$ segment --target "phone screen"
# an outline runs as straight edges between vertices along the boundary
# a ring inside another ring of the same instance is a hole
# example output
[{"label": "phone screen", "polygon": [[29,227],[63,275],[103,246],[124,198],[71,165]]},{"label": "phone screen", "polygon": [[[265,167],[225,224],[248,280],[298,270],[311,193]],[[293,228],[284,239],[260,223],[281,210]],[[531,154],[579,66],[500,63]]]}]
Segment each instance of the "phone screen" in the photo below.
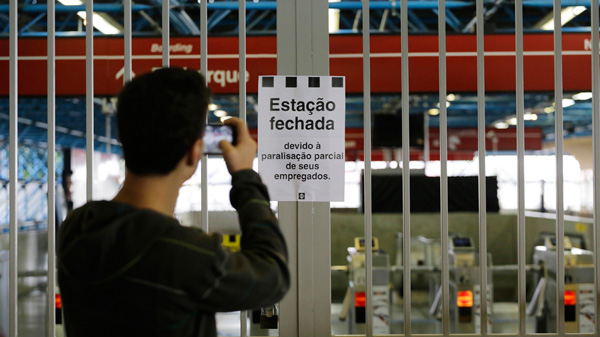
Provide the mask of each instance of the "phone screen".
[{"label": "phone screen", "polygon": [[223,154],[219,146],[219,142],[224,139],[235,145],[236,141],[236,136],[235,131],[233,127],[229,125],[207,125],[205,130],[205,134],[203,139],[205,146],[204,152],[207,154]]}]

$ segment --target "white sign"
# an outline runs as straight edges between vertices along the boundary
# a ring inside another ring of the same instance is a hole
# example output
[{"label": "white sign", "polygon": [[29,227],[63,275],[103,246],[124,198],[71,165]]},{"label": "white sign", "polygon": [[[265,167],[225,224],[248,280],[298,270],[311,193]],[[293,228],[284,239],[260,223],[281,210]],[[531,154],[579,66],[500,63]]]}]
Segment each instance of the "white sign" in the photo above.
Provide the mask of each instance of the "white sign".
[{"label": "white sign", "polygon": [[390,302],[389,285],[373,285],[372,288],[373,314],[372,327],[373,334],[391,334]]},{"label": "white sign", "polygon": [[312,202],[343,201],[344,196],[345,138],[345,77],[315,76],[261,76],[259,80],[258,103],[258,170],[269,191],[272,201],[308,201]]},{"label": "white sign", "polygon": [[[479,284],[475,284],[473,290],[473,302],[475,321],[475,333],[481,333],[481,288]],[[492,284],[487,284],[487,292],[486,296],[487,300],[487,329],[488,333],[492,331],[492,318],[493,314],[492,291]]]},{"label": "white sign", "polygon": [[596,303],[596,297],[595,293],[594,284],[579,284],[577,303],[579,307],[579,333],[594,333],[596,329],[596,317],[595,313]]}]

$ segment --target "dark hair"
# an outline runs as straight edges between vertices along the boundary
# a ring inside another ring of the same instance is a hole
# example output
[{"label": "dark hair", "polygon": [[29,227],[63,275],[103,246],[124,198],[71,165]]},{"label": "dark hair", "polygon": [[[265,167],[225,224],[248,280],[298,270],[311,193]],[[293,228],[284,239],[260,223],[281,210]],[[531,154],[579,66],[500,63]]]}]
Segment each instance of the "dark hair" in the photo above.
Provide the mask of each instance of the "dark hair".
[{"label": "dark hair", "polygon": [[186,70],[179,68],[162,68],[155,71],[138,76],[124,86],[118,97],[117,110],[116,114],[119,138],[122,144],[126,168],[135,174],[146,175],[156,174],[161,175],[171,172],[196,140],[202,137],[205,128],[207,108],[210,98],[210,91],[205,85],[203,76],[196,70]]}]

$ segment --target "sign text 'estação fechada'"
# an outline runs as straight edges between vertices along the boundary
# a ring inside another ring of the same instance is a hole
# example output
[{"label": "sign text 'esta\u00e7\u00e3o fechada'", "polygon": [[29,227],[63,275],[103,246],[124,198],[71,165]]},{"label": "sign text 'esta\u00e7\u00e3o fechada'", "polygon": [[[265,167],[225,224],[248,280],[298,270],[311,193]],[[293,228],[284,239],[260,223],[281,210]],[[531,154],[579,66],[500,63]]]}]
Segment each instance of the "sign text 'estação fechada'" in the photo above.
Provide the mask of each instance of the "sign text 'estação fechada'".
[{"label": "sign text 'esta\u00e7\u00e3o fechada'", "polygon": [[344,148],[345,126],[345,77],[315,76],[261,76],[259,80],[258,109],[258,132],[259,142],[258,147],[259,173],[269,189],[273,201],[343,201],[344,193],[344,175],[345,155]]}]

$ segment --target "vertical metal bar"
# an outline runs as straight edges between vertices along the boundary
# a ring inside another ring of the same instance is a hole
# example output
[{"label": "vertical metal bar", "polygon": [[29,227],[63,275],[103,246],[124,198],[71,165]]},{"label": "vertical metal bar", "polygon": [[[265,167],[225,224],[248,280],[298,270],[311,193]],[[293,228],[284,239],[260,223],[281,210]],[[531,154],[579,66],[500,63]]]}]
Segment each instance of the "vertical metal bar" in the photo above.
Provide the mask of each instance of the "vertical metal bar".
[{"label": "vertical metal bar", "polygon": [[17,213],[18,167],[18,73],[18,23],[17,10],[18,4],[17,0],[10,0],[9,7],[9,108],[10,119],[9,144],[10,149],[9,162],[10,195],[9,244],[10,249],[9,272],[9,335],[12,336],[17,336],[18,309],[17,286],[18,259],[17,255],[18,235]]},{"label": "vertical metal bar", "polygon": [[450,330],[449,269],[448,224],[448,192],[447,169],[447,118],[446,95],[447,91],[446,80],[446,17],[445,0],[439,0],[438,16],[439,68],[439,93],[440,115],[440,161],[441,165],[440,184],[441,205],[440,212],[442,263],[442,298],[443,302],[442,323],[442,332],[444,336],[449,336]]},{"label": "vertical metal bar", "polygon": [[[600,56],[599,11],[599,0],[591,0],[591,31],[592,53],[591,57],[592,69],[592,94],[593,134],[593,152],[594,162],[593,167],[594,171],[593,178],[594,208],[593,206],[594,217],[593,228],[594,242],[593,246],[594,251],[595,289],[597,299],[600,293],[600,64]],[[595,314],[596,318],[600,312],[600,301],[596,301]],[[596,319],[596,333],[600,333],[600,319]]]},{"label": "vertical metal bar", "polygon": [[526,276],[525,263],[526,252],[525,211],[524,207],[525,201],[524,159],[524,86],[523,63],[523,0],[515,0],[516,67],[516,104],[517,126],[517,164],[518,210],[517,222],[518,234],[518,306],[519,334],[522,335],[526,334]]},{"label": "vertical metal bar", "polygon": [[480,299],[480,331],[482,336],[486,336],[488,332],[487,301],[487,286],[488,282],[487,273],[487,224],[486,181],[486,132],[485,109],[485,88],[484,39],[484,11],[483,0],[476,0],[477,24],[477,84],[478,128],[478,147],[479,169],[479,238],[480,290],[481,288]]},{"label": "vertical metal bar", "polygon": [[162,27],[161,25],[162,32],[162,67],[169,67],[170,63],[169,56],[169,50],[170,44],[169,40],[170,30],[169,16],[170,8],[170,0],[162,0]]},{"label": "vertical metal bar", "polygon": [[429,129],[429,121],[430,117],[429,113],[425,113],[424,118],[424,143],[423,147],[424,147],[423,153],[424,169],[427,170],[427,167],[430,160],[430,145],[429,134],[430,136]]},{"label": "vertical metal bar", "polygon": [[[239,118],[245,122],[246,122],[246,80],[245,82],[246,74],[246,5],[245,0],[238,0],[239,7],[238,16],[238,38],[239,44],[238,48],[239,58]],[[248,315],[248,311],[243,311],[240,313],[241,327],[241,337],[248,337],[248,332],[247,320]]]},{"label": "vertical metal bar", "polygon": [[370,73],[370,19],[369,0],[363,0],[362,4],[363,24],[362,32],[363,44],[363,100],[364,104],[363,109],[364,119],[363,123],[364,137],[364,160],[365,164],[364,175],[364,224],[365,246],[365,267],[366,289],[365,293],[366,299],[366,321],[366,336],[373,337],[373,333],[372,282],[372,198],[371,193],[372,189],[371,172],[371,91],[370,82],[371,78]]},{"label": "vertical metal bar", "polygon": [[[288,295],[283,298],[281,302],[280,325],[279,335],[289,337],[300,337],[299,331],[300,325],[298,309],[299,305],[298,268],[298,248],[299,246],[297,229],[298,215],[298,202],[278,202],[278,215],[281,227],[288,246],[288,265],[290,272],[291,283]],[[296,29],[296,0],[280,0],[277,4],[277,75],[297,75],[297,64],[296,41],[298,37]]]},{"label": "vertical metal bar", "polygon": [[[314,326],[314,337],[331,336],[331,225],[330,202],[315,202],[313,203],[298,203],[298,227],[305,227],[304,219],[308,219],[310,214],[313,236],[308,249],[306,243],[302,243],[303,250],[307,250],[313,247],[312,254],[313,278],[312,282]],[[312,22],[311,31],[312,75],[329,75],[329,44],[328,21],[328,3],[321,0],[312,0],[310,18]],[[302,4],[303,0],[297,1]]]},{"label": "vertical metal bar", "polygon": [[124,71],[123,82],[124,84],[132,80],[132,75],[132,12],[132,0],[123,0],[124,22],[123,28],[124,40]]},{"label": "vertical metal bar", "polygon": [[56,94],[55,87],[55,1],[48,1],[47,8],[47,142],[48,146],[47,153],[48,191],[47,189],[48,203],[48,229],[47,242],[48,250],[47,311],[48,315],[47,326],[47,337],[55,337],[55,324],[56,320],[55,297],[55,252],[56,206],[55,196],[56,194],[55,153],[55,98]]},{"label": "vertical metal bar", "polygon": [[239,18],[238,29],[239,37],[238,35],[239,43],[239,118],[246,121],[246,52],[246,5],[245,0],[239,0]]},{"label": "vertical metal bar", "polygon": [[93,54],[94,50],[93,45],[93,33],[94,29],[93,22],[93,0],[88,0],[86,4],[86,19],[87,23],[86,28],[86,168],[87,172],[86,187],[86,192],[87,200],[90,201],[93,199],[93,176],[94,162],[93,158],[94,146],[94,97],[93,74],[93,60],[94,62]]},{"label": "vertical metal bar", "polygon": [[111,115],[107,114],[106,116],[105,114],[105,128],[106,146],[106,153],[109,154],[111,153]]},{"label": "vertical metal bar", "polygon": [[[401,1],[401,69],[402,77],[401,81],[402,89],[402,150],[403,198],[403,277],[404,324],[404,335],[411,336],[411,279],[410,256],[411,229],[410,214],[410,164],[409,109],[409,80],[408,37],[408,16],[407,1]],[[426,123],[424,128],[428,128]]]},{"label": "vertical metal bar", "polygon": [[562,100],[563,96],[562,75],[562,56],[561,13],[561,0],[553,0],[554,26],[554,69],[555,91],[555,135],[556,157],[556,216],[557,268],[557,273],[556,277],[557,283],[557,331],[560,335],[564,334],[565,323],[564,322],[564,254],[564,216],[563,161],[563,111]]},{"label": "vertical metal bar", "polygon": [[[208,188],[207,184],[208,180],[208,166],[207,164],[208,156],[204,154],[201,161],[201,214],[202,226],[207,233],[209,231],[208,216]],[[207,1],[202,1],[200,8],[200,22],[201,36],[200,40],[201,56],[201,71],[205,78],[205,85],[208,86],[207,69],[207,26]],[[206,120],[208,122],[208,114]]]}]

